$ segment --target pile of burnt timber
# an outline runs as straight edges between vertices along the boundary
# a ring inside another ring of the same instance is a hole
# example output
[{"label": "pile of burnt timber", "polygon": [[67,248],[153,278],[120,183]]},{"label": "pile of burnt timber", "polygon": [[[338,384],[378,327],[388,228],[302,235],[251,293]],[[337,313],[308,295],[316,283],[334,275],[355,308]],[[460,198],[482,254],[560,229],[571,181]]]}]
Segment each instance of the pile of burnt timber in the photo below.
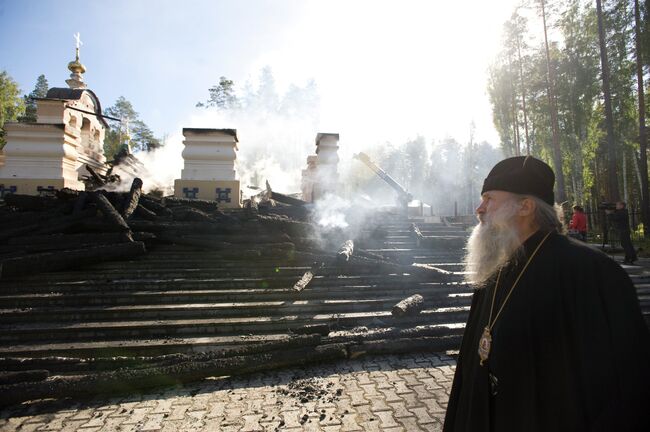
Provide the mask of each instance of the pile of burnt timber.
[{"label": "pile of burnt timber", "polygon": [[[0,284],[0,404],[10,404],[32,399],[135,390],[199,379],[207,376],[226,375],[377,353],[450,350],[458,347],[470,300],[471,290],[460,282],[459,262],[463,249],[419,247],[411,234],[409,221],[379,214],[356,239],[339,238],[327,247],[314,239],[312,223],[287,217],[282,204],[223,211],[213,202],[144,196],[137,181],[129,193],[77,194],[63,191],[57,198],[37,200],[13,196],[0,211],[4,238],[3,261],[15,258],[139,242],[145,244],[146,252],[130,258],[120,255],[121,261],[109,260],[84,262],[82,257],[55,272],[38,268],[1,275]],[[417,227],[424,236],[464,237],[466,233],[454,227],[419,223]]]},{"label": "pile of burnt timber", "polygon": [[[314,239],[314,227],[308,222],[273,213],[282,205],[221,211],[214,202],[151,197],[141,192],[142,183],[136,180],[128,193],[62,191],[54,197],[7,196],[5,206],[0,208],[3,270],[0,281],[0,391],[0,403],[9,404],[37,398],[124,391],[221,375],[376,353],[422,350],[442,351],[457,348],[467,311],[469,288],[456,284],[460,278],[452,272],[415,266],[367,248],[382,244],[392,229],[371,225],[359,241],[342,241],[335,247],[325,247]],[[417,312],[397,316],[390,312],[397,303],[416,294],[423,297]],[[456,260],[457,251],[446,252],[447,259]]]}]

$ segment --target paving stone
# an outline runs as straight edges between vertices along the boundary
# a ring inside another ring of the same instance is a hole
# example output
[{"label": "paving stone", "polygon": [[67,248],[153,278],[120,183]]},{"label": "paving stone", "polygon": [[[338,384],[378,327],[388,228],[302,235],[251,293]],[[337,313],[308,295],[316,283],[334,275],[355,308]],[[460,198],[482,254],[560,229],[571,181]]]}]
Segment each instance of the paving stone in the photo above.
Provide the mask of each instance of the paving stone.
[{"label": "paving stone", "polygon": [[398,381],[403,381],[403,378],[396,372],[398,371],[390,370],[385,370],[383,373],[385,374],[388,380],[392,383],[394,383]]},{"label": "paving stone", "polygon": [[144,423],[146,415],[150,412],[151,408],[147,407],[145,408],[136,408],[132,409],[129,413],[129,417],[122,423],[126,425],[129,424],[133,424]]},{"label": "paving stone", "polygon": [[300,428],[301,426],[300,420],[301,414],[299,410],[292,410],[290,411],[284,411],[280,413],[284,424],[283,426],[286,428]]},{"label": "paving stone", "polygon": [[402,375],[403,378],[407,386],[410,387],[416,386],[421,384],[418,377],[413,373],[414,374],[406,374]]},{"label": "paving stone", "polygon": [[341,430],[342,432],[359,431],[364,430],[359,426],[356,414],[349,413],[341,417],[341,423],[342,421]]},{"label": "paving stone", "polygon": [[225,403],[221,401],[216,401],[218,402],[213,402],[209,404],[209,406],[208,410],[206,414],[206,418],[212,418],[224,416],[226,404]]},{"label": "paving stone", "polygon": [[404,428],[408,431],[417,431],[421,430],[421,426],[417,424],[417,419],[414,417],[406,417],[402,418],[399,418],[398,421],[403,424]]},{"label": "paving stone", "polygon": [[441,406],[436,399],[432,398],[428,399],[422,399],[421,402],[426,406],[429,413],[445,413],[446,410],[442,407]]},{"label": "paving stone", "polygon": [[420,430],[430,432],[442,432],[443,428],[443,423],[439,422],[435,422],[433,423],[426,424],[420,426]]},{"label": "paving stone", "polygon": [[92,418],[94,413],[93,409],[88,408],[77,411],[70,419],[73,420],[84,420],[88,421]]},{"label": "paving stone", "polygon": [[[166,419],[163,423],[163,427],[161,432],[179,432],[184,431],[183,426],[184,421],[180,420],[170,420],[172,421]],[[214,431],[221,430],[218,422],[213,423],[215,424],[210,424],[211,428],[206,426],[206,431]],[[119,432],[122,432],[121,428]]]},{"label": "paving stone", "polygon": [[376,396],[378,397],[374,397],[368,398],[368,399],[370,403],[371,411],[374,413],[383,411],[387,411],[391,410],[391,407],[387,405],[383,396]]},{"label": "paving stone", "polygon": [[428,413],[426,407],[421,407],[417,408],[413,408],[409,410],[414,413],[417,419],[418,424],[426,424],[435,422],[435,421]]},{"label": "paving stone", "polygon": [[401,426],[398,424],[393,416],[393,411],[381,411],[379,412],[375,412],[375,414],[380,421],[382,429],[390,428],[395,427]]},{"label": "paving stone", "polygon": [[83,428],[87,428],[100,427],[104,426],[105,423],[108,417],[103,415],[100,411],[96,411],[91,419],[87,422],[82,425]]},{"label": "paving stone", "polygon": [[262,416],[261,414],[257,415],[246,415],[243,417],[244,421],[244,425],[241,432],[258,432],[264,430],[260,423]]},{"label": "paving stone", "polygon": [[23,432],[31,432],[39,430],[39,429],[44,427],[46,425],[43,423],[32,423],[26,424],[28,423],[23,423],[18,431]]},{"label": "paving stone", "polygon": [[383,393],[386,402],[398,402],[402,400],[403,399],[399,396],[397,394],[393,389],[379,389],[380,392]]},{"label": "paving stone", "polygon": [[[0,430],[16,430],[23,423],[22,430],[90,432],[94,430],[127,432],[153,431],[176,432],[211,431],[318,431],[441,431],[454,369],[453,359],[432,354],[415,354],[403,356],[383,356],[364,360],[344,361],[327,365],[256,374],[246,377],[220,378],[150,394],[134,395],[124,398],[96,398],[83,404],[69,401],[57,405],[53,403],[11,407],[0,412]],[[317,386],[330,394],[303,403],[295,396],[284,394],[278,389],[291,390],[290,383],[303,379],[316,379]]]},{"label": "paving stone", "polygon": [[401,395],[414,392],[406,385],[407,384],[403,381],[397,381],[393,384],[395,384],[395,390],[398,395]]},{"label": "paving stone", "polygon": [[364,397],[368,398],[371,397],[377,396],[381,395],[377,392],[377,386],[373,383],[369,383],[371,384],[360,384],[360,387],[362,387],[364,393]]},{"label": "paving stone", "polygon": [[403,402],[397,402],[393,403],[389,403],[393,410],[395,418],[413,417],[414,415],[413,413],[406,409],[406,404]]},{"label": "paving stone", "polygon": [[417,385],[415,385],[410,388],[416,393],[416,397],[419,399],[424,399],[433,397],[433,393],[432,393],[427,389],[425,385],[421,384]]},{"label": "paving stone", "polygon": [[418,394],[414,392],[410,393],[400,395],[405,404],[407,409],[410,409],[416,407],[420,407],[424,406],[422,402],[418,399]]},{"label": "paving stone", "polygon": [[140,429],[141,431],[146,432],[154,432],[162,430],[162,423],[165,418],[165,414],[149,414],[146,418],[144,425]]},{"label": "paving stone", "polygon": [[[66,420],[62,422],[61,428],[55,429],[62,432],[75,431],[79,430],[82,424],[86,423],[88,420]],[[44,426],[37,430],[53,430],[51,429],[46,429],[44,424]],[[25,429],[19,428],[21,432]],[[6,429],[9,430],[19,430],[17,429]]]},{"label": "paving stone", "polygon": [[351,404],[356,407],[357,406],[370,404],[369,403],[364,397],[364,393],[363,389],[358,391],[354,391],[348,393],[351,399]]}]

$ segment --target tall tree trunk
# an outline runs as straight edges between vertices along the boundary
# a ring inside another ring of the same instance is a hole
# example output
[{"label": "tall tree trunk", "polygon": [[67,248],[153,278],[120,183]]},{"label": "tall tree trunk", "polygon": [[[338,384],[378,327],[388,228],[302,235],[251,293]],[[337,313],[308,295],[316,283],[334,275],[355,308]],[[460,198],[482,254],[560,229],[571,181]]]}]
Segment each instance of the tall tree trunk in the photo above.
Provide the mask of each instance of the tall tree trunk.
[{"label": "tall tree trunk", "polygon": [[523,116],[526,144],[526,154],[530,156],[530,145],[528,129],[528,125],[526,103],[526,89],[524,84],[523,71],[523,67],[521,55],[521,51],[519,34],[517,34],[517,43],[518,57],[519,67],[520,81],[522,96],[522,106]]},{"label": "tall tree trunk", "polygon": [[559,203],[566,201],[565,182],[562,167],[562,158],[559,137],[559,131],[557,107],[554,91],[554,84],[550,59],[550,54],[547,35],[547,30],[545,8],[545,0],[540,0],[541,5],[544,30],[545,47],[547,64],[547,91],[551,121],[552,137],[553,159],[557,183],[556,192],[556,199]]},{"label": "tall tree trunk", "polygon": [[630,196],[627,192],[627,158],[625,154],[625,150],[623,150],[623,202],[624,200],[627,204],[629,208],[630,204]]},{"label": "tall tree trunk", "polygon": [[[512,79],[510,80],[511,98],[513,125],[514,154],[514,156],[520,156],[521,152],[520,149],[521,149],[519,132],[518,115],[516,101],[516,97],[515,86]],[[511,77],[514,77],[513,70],[513,65],[512,60],[510,55],[508,55],[508,67]]]},{"label": "tall tree trunk", "polygon": [[637,156],[636,151],[634,151],[632,157],[634,164],[635,171],[637,183],[639,186],[639,188],[641,188],[642,182],[641,174],[639,164],[640,164],[638,154]]},{"label": "tall tree trunk", "polygon": [[650,227],[650,203],[648,195],[649,191],[648,171],[647,162],[647,141],[645,125],[645,109],[643,71],[643,65],[641,37],[641,18],[639,0],[635,0],[635,32],[636,62],[638,101],[639,123],[639,138],[640,156],[639,160],[641,175],[640,181],[641,197],[641,216],[644,228],[644,237],[650,237],[648,231]]},{"label": "tall tree trunk", "polygon": [[606,44],[605,37],[604,23],[601,0],[596,0],[600,51],[604,100],[605,106],[607,141],[607,154],[608,198],[610,202],[620,201],[616,168],[616,149],[614,140],[613,119],[611,100],[610,83]]}]

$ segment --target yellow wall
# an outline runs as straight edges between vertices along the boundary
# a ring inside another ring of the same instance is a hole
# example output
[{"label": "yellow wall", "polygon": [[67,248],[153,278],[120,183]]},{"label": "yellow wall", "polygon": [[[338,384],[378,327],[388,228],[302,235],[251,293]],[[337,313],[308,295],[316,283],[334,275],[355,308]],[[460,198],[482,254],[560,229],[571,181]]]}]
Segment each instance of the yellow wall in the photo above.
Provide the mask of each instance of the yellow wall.
[{"label": "yellow wall", "polygon": [[[191,198],[215,201],[218,201],[219,205],[224,208],[241,208],[240,187],[240,181],[237,180],[233,181],[215,181],[187,180],[177,179],[174,183],[174,196],[181,198]],[[230,191],[229,196],[231,202],[219,201],[216,190],[218,188],[225,192],[229,187]]]},{"label": "yellow wall", "polygon": [[65,187],[63,179],[0,179],[0,196],[2,196],[6,193],[12,192],[17,194],[30,195],[41,195],[47,193],[43,191],[39,191],[39,187],[43,189],[47,189],[51,187],[58,190]]}]

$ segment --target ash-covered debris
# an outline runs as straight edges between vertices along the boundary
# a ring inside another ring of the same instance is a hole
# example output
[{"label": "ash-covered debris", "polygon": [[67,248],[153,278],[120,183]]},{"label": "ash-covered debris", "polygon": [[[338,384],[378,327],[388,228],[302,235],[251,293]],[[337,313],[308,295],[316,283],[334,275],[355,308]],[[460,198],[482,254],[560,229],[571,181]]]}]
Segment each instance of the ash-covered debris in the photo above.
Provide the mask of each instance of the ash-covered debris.
[{"label": "ash-covered debris", "polygon": [[295,405],[300,404],[304,404],[312,402],[330,403],[339,400],[344,388],[322,378],[310,377],[311,378],[297,379],[293,380],[285,386],[281,386],[275,390],[278,394],[295,399]]},{"label": "ash-covered debris", "polygon": [[[404,327],[427,322],[435,300],[425,296],[425,311],[395,320],[389,313],[395,302],[414,292],[413,284],[423,284],[423,296],[434,292],[433,284],[446,281],[449,276],[429,269],[400,264],[398,260],[364,250],[367,244],[344,230],[325,234],[327,242],[317,237],[309,217],[289,216],[289,208],[304,208],[295,214],[309,214],[309,207],[276,194],[266,200],[275,204],[262,211],[253,200],[244,209],[221,209],[217,202],[163,197],[143,193],[143,183],[136,178],[128,192],[97,190],[85,192],[62,190],[41,198],[8,194],[0,208],[0,253],[3,310],[0,316],[0,372],[7,372],[0,388],[0,405],[39,399],[133,391],[203,379],[356,357],[369,353],[456,347],[459,335],[442,328],[407,331]],[[341,390],[319,380],[292,384],[285,388],[298,402],[337,399]],[[43,271],[68,270],[112,260],[131,260],[120,264],[105,263],[76,272],[30,276]],[[448,319],[464,321],[463,312],[446,311]],[[345,259],[337,258],[337,249],[348,240]],[[306,421],[318,419],[320,415],[311,414]],[[448,301],[445,291],[438,298]]]}]

